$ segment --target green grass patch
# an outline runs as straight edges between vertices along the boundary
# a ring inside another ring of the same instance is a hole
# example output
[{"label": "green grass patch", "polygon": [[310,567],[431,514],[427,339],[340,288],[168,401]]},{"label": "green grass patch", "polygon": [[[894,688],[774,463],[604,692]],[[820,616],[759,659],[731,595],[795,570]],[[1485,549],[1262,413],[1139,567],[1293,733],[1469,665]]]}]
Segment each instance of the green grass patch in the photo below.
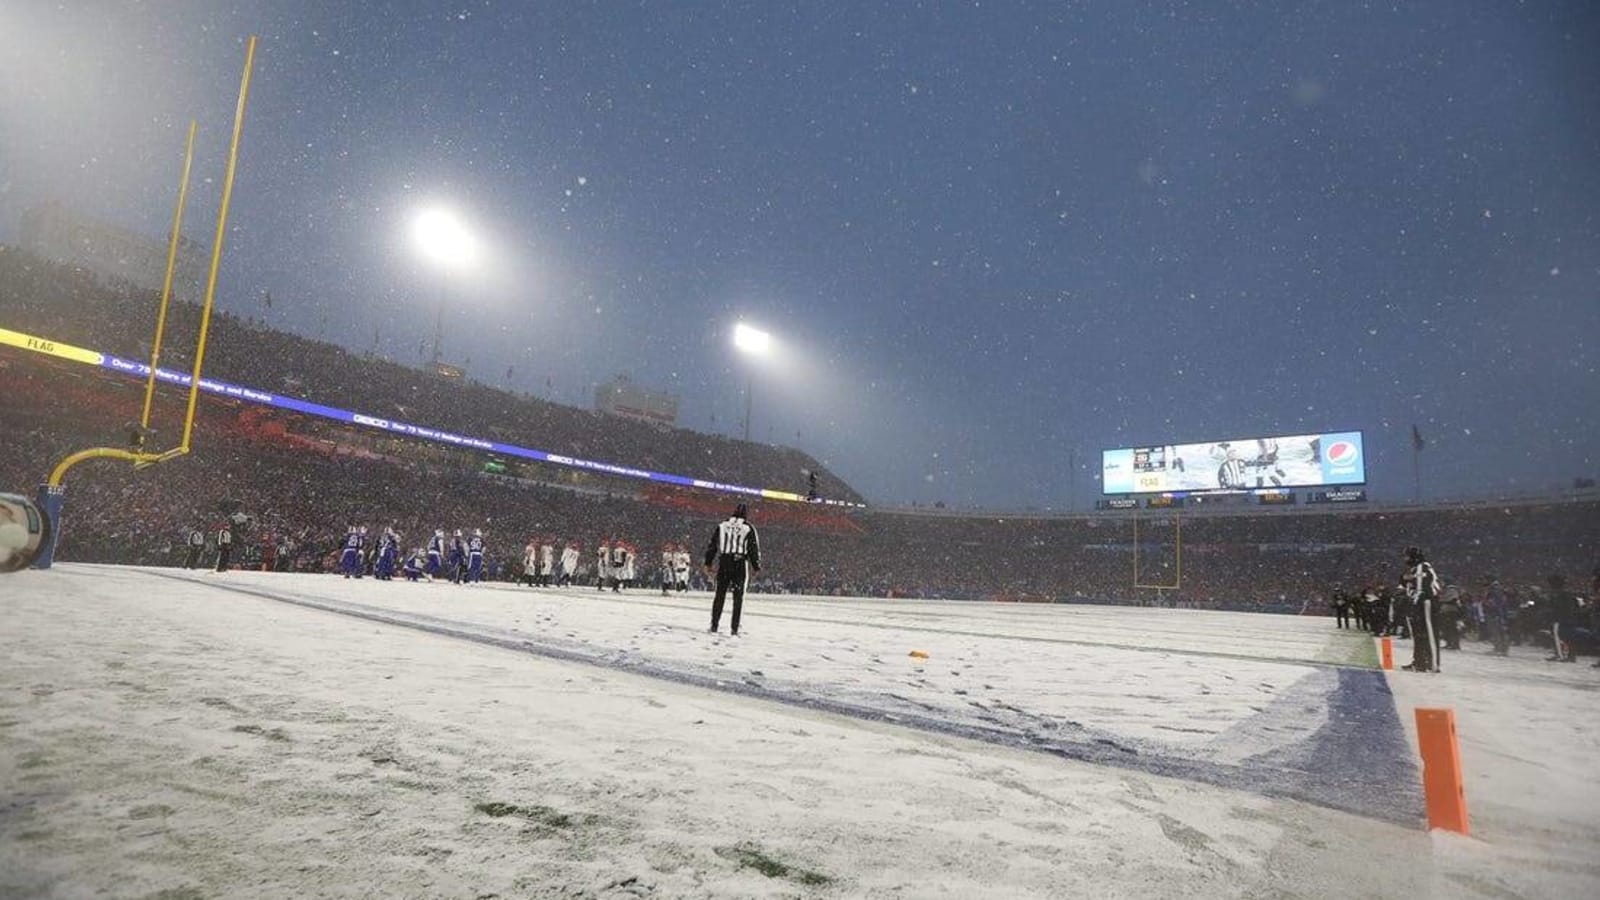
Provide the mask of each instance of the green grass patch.
[{"label": "green grass patch", "polygon": [[130,819],[144,819],[169,816],[176,812],[173,808],[164,804],[150,804],[133,807],[129,810],[128,815]]},{"label": "green grass patch", "polygon": [[736,863],[742,868],[752,868],[769,878],[783,878],[793,880],[805,886],[823,886],[832,882],[833,878],[814,871],[796,868],[775,859],[756,846],[748,844],[741,844],[736,846],[717,848],[715,852],[720,856]]},{"label": "green grass patch", "polygon": [[266,729],[258,725],[250,724],[234,726],[231,730],[235,732],[254,735],[269,740],[279,742],[290,742],[290,738],[282,728]]},{"label": "green grass patch", "polygon": [[1317,655],[1318,662],[1347,666],[1378,668],[1379,664],[1376,641],[1367,632],[1357,631],[1351,632],[1333,633]]},{"label": "green grass patch", "polygon": [[493,818],[516,817],[548,828],[563,829],[589,823],[593,817],[587,816],[574,816],[543,805],[521,805],[499,802],[485,802],[474,805],[474,809]]},{"label": "green grass patch", "polygon": [[205,900],[207,894],[198,887],[187,886],[169,888],[143,895],[142,900]]}]

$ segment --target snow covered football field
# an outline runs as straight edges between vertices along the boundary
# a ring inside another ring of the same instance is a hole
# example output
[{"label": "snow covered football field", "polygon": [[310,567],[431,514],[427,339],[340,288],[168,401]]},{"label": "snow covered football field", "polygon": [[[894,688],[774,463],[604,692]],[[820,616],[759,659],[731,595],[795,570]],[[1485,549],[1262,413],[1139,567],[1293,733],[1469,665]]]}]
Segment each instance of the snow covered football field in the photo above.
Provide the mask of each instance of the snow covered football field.
[{"label": "snow covered football field", "polygon": [[[379,897],[1586,897],[1600,895],[1600,670],[1544,664],[1532,648],[1495,660],[1476,646],[1446,656],[1443,676],[1377,672],[1371,641],[1315,618],[1147,609],[764,597],[747,601],[743,638],[707,635],[709,597],[392,583],[314,576],[65,565],[0,581],[0,896]],[[1425,833],[1410,717],[1419,704],[1456,708],[1474,836]]]}]

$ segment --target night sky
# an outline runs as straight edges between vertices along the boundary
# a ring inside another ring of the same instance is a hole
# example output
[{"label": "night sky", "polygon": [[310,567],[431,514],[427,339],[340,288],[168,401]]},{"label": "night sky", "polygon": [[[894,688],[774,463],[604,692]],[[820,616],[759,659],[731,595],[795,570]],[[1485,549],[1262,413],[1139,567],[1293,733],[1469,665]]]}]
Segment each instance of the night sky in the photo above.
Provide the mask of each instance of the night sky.
[{"label": "night sky", "polygon": [[[0,6],[0,242],[15,240],[19,212],[46,197],[157,235],[167,226],[188,117],[199,117],[202,137],[187,232],[210,242],[246,33],[262,36],[222,277],[223,309],[416,365],[441,296],[448,305],[444,354],[482,381],[588,407],[595,383],[618,373],[681,394],[687,427],[738,434],[747,377],[755,377],[754,436],[809,450],[878,503],[1058,509],[1097,498],[1100,448],[1260,434],[1363,428],[1374,498],[1410,498],[1412,423],[1425,436],[1423,493],[1433,497],[1545,491],[1600,470],[1600,8],[1591,2],[1006,2],[325,4],[321,3],[23,3]],[[486,246],[481,266],[451,276],[417,256],[410,218],[433,204],[454,209]],[[728,331],[740,316],[774,333],[778,353],[756,366],[733,352]]]}]

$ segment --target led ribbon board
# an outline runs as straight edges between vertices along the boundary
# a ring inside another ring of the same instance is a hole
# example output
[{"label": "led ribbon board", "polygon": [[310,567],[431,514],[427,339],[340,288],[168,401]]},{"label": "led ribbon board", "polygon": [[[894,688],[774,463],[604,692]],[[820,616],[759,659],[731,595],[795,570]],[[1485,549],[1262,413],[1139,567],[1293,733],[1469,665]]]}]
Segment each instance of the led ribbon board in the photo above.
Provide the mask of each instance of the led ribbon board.
[{"label": "led ribbon board", "polygon": [[[832,506],[865,507],[861,504],[837,500],[808,501],[798,493],[737,485],[639,469],[607,462],[588,460],[464,435],[420,425],[350,411],[203,377],[199,386],[204,392],[336,421],[473,450],[506,455],[610,475],[640,479],[679,486],[700,488],[788,502],[814,502]],[[67,360],[98,366],[131,378],[146,380],[150,371],[148,364],[0,328],[0,344]],[[160,368],[155,375],[162,382],[187,388],[192,377]]]}]

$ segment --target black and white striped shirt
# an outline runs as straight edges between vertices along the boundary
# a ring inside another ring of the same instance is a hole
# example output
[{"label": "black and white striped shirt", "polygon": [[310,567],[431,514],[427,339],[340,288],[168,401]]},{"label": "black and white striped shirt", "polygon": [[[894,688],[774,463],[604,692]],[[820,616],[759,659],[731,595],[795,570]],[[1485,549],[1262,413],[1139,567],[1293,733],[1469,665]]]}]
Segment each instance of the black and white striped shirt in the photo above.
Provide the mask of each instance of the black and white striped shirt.
[{"label": "black and white striped shirt", "polygon": [[706,566],[713,565],[719,557],[724,557],[737,561],[748,561],[755,569],[760,567],[759,543],[755,529],[745,520],[735,517],[719,523],[706,550],[705,561]]},{"label": "black and white striped shirt", "polygon": [[1226,489],[1231,488],[1241,488],[1245,486],[1245,464],[1241,459],[1229,458],[1222,462],[1218,471],[1218,477],[1219,487]]},{"label": "black and white striped shirt", "polygon": [[1406,586],[1408,595],[1413,601],[1420,600],[1429,600],[1437,598],[1439,594],[1439,588],[1436,574],[1431,564],[1425,561],[1420,561],[1409,573]]}]

